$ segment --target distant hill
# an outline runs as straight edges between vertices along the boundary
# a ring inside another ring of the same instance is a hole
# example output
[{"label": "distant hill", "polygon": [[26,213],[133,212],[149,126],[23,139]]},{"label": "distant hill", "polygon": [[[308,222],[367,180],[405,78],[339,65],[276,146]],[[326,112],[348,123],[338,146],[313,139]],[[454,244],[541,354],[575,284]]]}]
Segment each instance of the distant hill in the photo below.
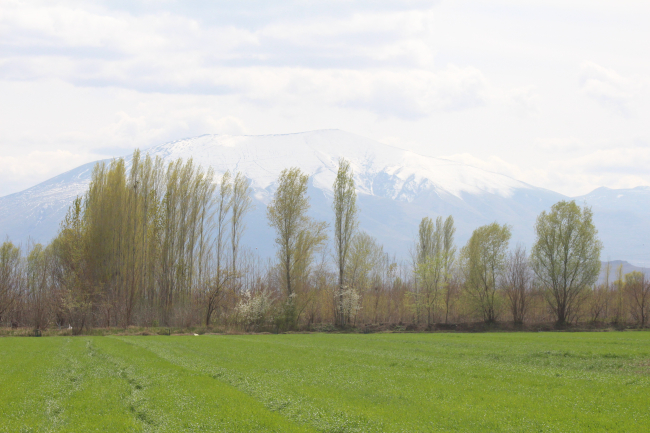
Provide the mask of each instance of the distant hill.
[{"label": "distant hill", "polygon": [[[453,215],[458,228],[457,243],[463,245],[475,227],[495,221],[511,224],[513,229],[513,243],[520,242],[530,246],[534,238],[533,229],[536,216],[567,196],[549,190],[533,186],[509,177],[453,161],[421,155],[339,130],[324,130],[284,135],[241,136],[207,135],[175,141],[146,149],[151,155],[159,155],[167,161],[190,158],[204,167],[211,166],[219,174],[227,170],[243,172],[252,182],[256,207],[247,220],[248,229],[243,242],[263,255],[273,254],[273,235],[266,222],[265,208],[272,196],[278,175],[284,168],[299,167],[311,175],[309,192],[312,200],[312,215],[317,218],[331,222],[332,214],[330,207],[332,188],[340,156],[349,159],[354,170],[359,197],[361,228],[379,239],[388,251],[406,259],[420,220],[424,216]],[[0,231],[16,241],[25,242],[28,237],[45,243],[54,236],[69,204],[87,189],[94,162],[60,175],[24,191],[0,198]],[[585,202],[594,207],[596,222],[605,246],[604,260],[608,257],[639,263],[650,260],[650,189],[612,190],[601,188],[576,199],[581,204]]]},{"label": "distant hill", "polygon": [[599,235],[605,246],[601,260],[624,260],[641,266],[650,267],[650,187],[642,186],[630,189],[612,189],[601,187],[588,194],[575,198],[579,204],[585,203],[593,208],[595,223],[599,231]]},{"label": "distant hill", "polygon": [[626,261],[618,260],[615,260],[607,262],[602,262],[601,267],[601,272],[599,276],[598,283],[603,283],[606,278],[606,268],[609,263],[610,268],[610,272],[609,279],[610,283],[616,280],[619,267],[622,266],[622,271],[623,275],[627,274],[634,271],[640,272],[645,274],[650,279],[650,267],[635,266]]}]

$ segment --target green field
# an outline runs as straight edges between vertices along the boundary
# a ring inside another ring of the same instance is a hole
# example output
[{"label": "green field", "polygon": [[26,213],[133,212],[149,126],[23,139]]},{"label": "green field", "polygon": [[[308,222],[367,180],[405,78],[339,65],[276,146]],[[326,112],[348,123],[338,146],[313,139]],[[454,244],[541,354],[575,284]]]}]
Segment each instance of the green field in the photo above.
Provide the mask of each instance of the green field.
[{"label": "green field", "polygon": [[292,335],[88,337],[0,338],[0,432],[43,431],[329,431],[333,432],[362,431],[533,431],[650,431],[650,332],[604,332],[594,333],[390,334],[296,334]]}]

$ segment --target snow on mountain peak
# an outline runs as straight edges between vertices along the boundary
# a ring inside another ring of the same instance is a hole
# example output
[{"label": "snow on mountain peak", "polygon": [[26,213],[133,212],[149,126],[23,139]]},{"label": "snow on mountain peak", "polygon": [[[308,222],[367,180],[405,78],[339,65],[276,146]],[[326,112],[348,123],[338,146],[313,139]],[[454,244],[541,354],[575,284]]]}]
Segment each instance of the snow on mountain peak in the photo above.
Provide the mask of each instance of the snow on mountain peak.
[{"label": "snow on mountain peak", "polygon": [[444,159],[424,156],[339,130],[319,130],[309,132],[281,135],[240,136],[218,135],[206,135],[155,146],[146,150],[153,155],[159,155],[167,160],[192,158],[203,166],[211,166],[219,175],[227,170],[241,171],[251,180],[254,188],[270,192],[281,171],[286,168],[298,167],[312,176],[314,186],[329,193],[335,178],[339,157],[349,160],[354,171],[357,188],[360,193],[405,201],[410,201],[425,190],[433,190],[440,194],[448,194],[461,198],[463,193],[475,194],[488,193],[509,197],[515,189],[532,188],[526,184],[505,176]]},{"label": "snow on mountain peak", "polygon": [[[505,176],[453,161],[426,156],[338,130],[322,130],[294,134],[254,136],[207,135],[180,140],[152,147],[144,151],[168,162],[181,158],[188,159],[205,168],[212,167],[218,175],[228,170],[241,172],[251,180],[256,204],[248,219],[245,243],[267,258],[273,254],[273,235],[266,221],[265,206],[269,202],[279,175],[284,168],[298,167],[311,176],[312,216],[322,221],[331,221],[331,194],[340,156],[350,161],[359,193],[360,227],[401,257],[406,257],[422,217],[453,215],[458,228],[457,243],[463,245],[476,227],[496,221],[509,224],[513,227],[513,238],[530,246],[534,238],[534,223],[538,213],[569,197],[541,188],[537,188]],[[73,200],[87,191],[94,163],[88,163],[26,190],[0,198],[0,236],[7,236],[16,241],[26,243],[28,239],[47,243],[55,236],[60,223]],[[650,234],[647,228],[650,191],[647,187],[622,190],[599,189],[574,200],[594,207],[594,219],[606,248],[602,255],[640,262],[647,256]]]}]

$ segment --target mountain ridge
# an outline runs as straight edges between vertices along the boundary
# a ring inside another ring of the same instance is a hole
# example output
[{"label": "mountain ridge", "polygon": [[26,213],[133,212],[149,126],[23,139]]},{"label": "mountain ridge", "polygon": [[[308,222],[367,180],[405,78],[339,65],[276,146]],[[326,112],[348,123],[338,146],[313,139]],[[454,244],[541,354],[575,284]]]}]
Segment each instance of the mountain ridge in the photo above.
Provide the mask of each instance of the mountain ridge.
[{"label": "mountain ridge", "polygon": [[[213,168],[218,176],[227,170],[242,172],[252,183],[256,208],[248,218],[249,229],[244,241],[253,244],[265,255],[272,254],[273,236],[266,222],[264,209],[272,197],[276,180],[282,169],[297,166],[310,175],[310,191],[313,217],[328,221],[332,218],[329,202],[339,158],[344,156],[352,165],[359,198],[361,227],[382,242],[387,250],[406,258],[421,217],[454,215],[458,228],[457,243],[462,246],[475,227],[495,221],[512,224],[514,241],[530,246],[534,237],[533,228],[536,216],[559,200],[583,200],[594,208],[598,227],[606,239],[606,253],[615,258],[639,263],[644,261],[645,245],[650,245],[648,229],[635,239],[643,241],[628,253],[621,239],[634,239],[626,227],[641,228],[646,215],[645,209],[650,207],[650,188],[615,190],[598,188],[587,195],[572,198],[499,174],[455,161],[428,156],[338,130],[323,130],[285,134],[235,136],[206,134],[151,146],[142,152],[160,156],[167,162],[180,158],[191,158],[200,166]],[[0,233],[23,243],[30,235],[34,240],[46,242],[53,237],[72,199],[86,190],[94,162],[81,166],[20,192],[0,197]],[[627,220],[627,226],[615,228],[619,217]]]}]

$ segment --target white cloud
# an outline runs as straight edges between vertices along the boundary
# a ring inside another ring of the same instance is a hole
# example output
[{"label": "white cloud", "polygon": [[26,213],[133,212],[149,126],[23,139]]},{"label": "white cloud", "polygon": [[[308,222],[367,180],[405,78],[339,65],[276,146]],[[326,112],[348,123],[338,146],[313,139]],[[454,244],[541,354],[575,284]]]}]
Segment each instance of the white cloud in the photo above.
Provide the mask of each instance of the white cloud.
[{"label": "white cloud", "polygon": [[87,154],[77,154],[64,150],[58,149],[53,151],[35,151],[15,156],[4,156],[0,155],[0,172],[2,175],[0,178],[0,196],[14,192],[16,187],[34,184],[72,169],[87,162],[98,159],[97,155]]},{"label": "white cloud", "polygon": [[345,71],[330,70],[326,71],[298,71],[290,76],[285,86],[278,86],[278,98],[282,94],[292,94],[298,97],[314,98],[328,103],[347,107],[362,108],[383,116],[394,116],[407,119],[417,119],[437,111],[454,111],[477,107],[485,104],[487,99],[487,81],[480,71],[473,68],[459,68],[451,66],[439,72],[432,72],[424,70],[398,70],[394,71],[380,70]]},{"label": "white cloud", "polygon": [[554,154],[568,154],[578,152],[584,152],[589,147],[583,141],[575,137],[550,137],[546,138],[537,138],[535,141],[535,145],[547,152]]},{"label": "white cloud", "polygon": [[647,169],[650,164],[650,146],[641,144],[637,146],[616,146],[598,149],[590,149],[582,144],[571,139],[545,140],[547,150],[564,155],[558,149],[576,145],[581,150],[570,157],[553,160],[541,167],[533,168],[524,168],[495,156],[479,158],[467,153],[448,155],[443,158],[449,159],[521,180],[535,186],[542,186],[572,196],[583,195],[601,186],[606,185],[611,188],[631,188],[642,185],[650,185],[650,173]]},{"label": "white cloud", "polygon": [[78,0],[25,2],[9,0],[2,2],[0,22],[0,142],[0,183],[5,191],[14,191],[50,175],[40,164],[48,159],[30,152],[69,152],[67,160],[86,162],[91,158],[118,155],[170,140],[207,133],[256,134],[339,128],[377,139],[388,138],[402,147],[434,156],[452,154],[452,158],[568,194],[581,194],[593,187],[648,183],[646,147],[632,144],[630,136],[644,144],[650,141],[646,120],[650,115],[650,60],[644,54],[650,10],[645,2],[563,2],[554,0],[473,2],[381,1],[197,2],[135,0],[128,2]]},{"label": "white cloud", "polygon": [[539,111],[539,105],[538,107],[539,95],[535,86],[526,86],[528,87],[513,88],[508,91],[508,96],[512,105],[515,109],[517,114],[521,116],[536,115]]},{"label": "white cloud", "polygon": [[624,176],[629,176],[640,179],[644,178],[648,179],[644,183],[650,182],[650,174],[647,169],[650,165],[650,146],[629,147],[621,146],[616,148],[600,149],[586,153],[564,161],[558,162],[557,165],[565,169],[571,168],[596,177],[613,177],[618,178]]},{"label": "white cloud", "polygon": [[231,116],[227,116],[222,118],[214,120],[212,119],[208,119],[207,123],[212,126],[215,133],[229,135],[245,135],[247,130],[243,121],[237,117]]},{"label": "white cloud", "polygon": [[170,141],[180,138],[209,133],[210,134],[243,135],[247,131],[244,122],[235,116],[216,117],[208,109],[182,106],[170,111],[169,106],[161,110],[153,102],[150,106],[141,107],[138,113],[133,115],[123,111],[117,113],[114,121],[102,129],[101,133],[109,149],[118,144],[117,149],[132,149],[137,147],[144,148],[163,142]]},{"label": "white cloud", "polygon": [[[12,80],[36,80],[56,78],[80,86],[113,86],[147,92],[211,95],[236,94],[247,100],[265,103],[295,103],[295,98],[310,98],[316,102],[367,110],[383,116],[418,118],[439,110],[462,110],[482,105],[486,102],[487,78],[476,68],[450,65],[443,69],[433,67],[433,49],[431,41],[432,12],[412,10],[356,14],[343,18],[312,18],[306,21],[272,23],[255,30],[240,29],[233,26],[209,26],[195,19],[167,14],[137,16],[91,8],[86,10],[60,5],[35,8],[15,2],[0,19],[1,34],[14,49],[7,55],[0,57],[0,78]],[[339,67],[314,68],[309,65],[310,51]],[[372,66],[358,68],[359,62]],[[252,62],[258,65],[236,65]]]},{"label": "white cloud", "polygon": [[268,25],[257,32],[260,40],[280,41],[287,47],[307,47],[311,50],[336,58],[355,57],[384,62],[398,62],[403,66],[429,66],[433,64],[432,42],[433,12],[429,10],[410,10],[394,12],[357,13],[343,19],[324,19],[320,17],[312,17],[302,22],[294,23],[285,21]]},{"label": "white cloud", "polygon": [[632,98],[632,94],[630,90],[631,84],[628,79],[624,78],[613,70],[605,68],[592,62],[584,62],[581,68],[581,79],[582,91],[588,96],[594,99],[604,106],[612,108],[624,115],[628,115],[630,110],[629,103]]}]

